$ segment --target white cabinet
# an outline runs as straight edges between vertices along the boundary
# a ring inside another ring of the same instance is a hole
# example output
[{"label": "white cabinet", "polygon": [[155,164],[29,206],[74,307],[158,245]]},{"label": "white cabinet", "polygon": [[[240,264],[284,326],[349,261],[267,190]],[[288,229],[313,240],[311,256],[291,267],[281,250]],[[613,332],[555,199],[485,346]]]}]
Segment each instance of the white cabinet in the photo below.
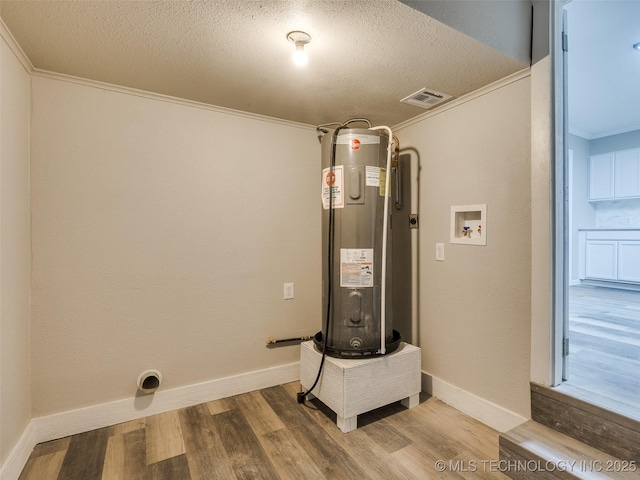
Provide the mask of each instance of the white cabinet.
[{"label": "white cabinet", "polygon": [[599,155],[590,157],[589,174],[589,200],[613,199],[614,195],[614,153]]},{"label": "white cabinet", "polygon": [[640,196],[640,149],[638,150],[631,150],[615,153],[614,166],[614,177],[615,181],[614,190],[614,196],[617,198],[624,198]]},{"label": "white cabinet", "polygon": [[579,245],[580,254],[579,275],[580,280],[591,280],[640,284],[640,229],[621,229],[619,230],[581,230]]},{"label": "white cabinet", "polygon": [[614,281],[618,279],[617,266],[618,266],[617,255],[618,242],[614,241],[594,240],[588,240],[586,243],[585,253],[586,257],[585,266],[585,272],[586,278],[601,280],[612,280]]},{"label": "white cabinet", "polygon": [[640,241],[620,241],[618,244],[618,256],[617,279],[621,281],[634,282],[640,283]]},{"label": "white cabinet", "polygon": [[640,149],[632,149],[591,156],[589,166],[589,200],[610,200],[624,198],[640,197]]}]

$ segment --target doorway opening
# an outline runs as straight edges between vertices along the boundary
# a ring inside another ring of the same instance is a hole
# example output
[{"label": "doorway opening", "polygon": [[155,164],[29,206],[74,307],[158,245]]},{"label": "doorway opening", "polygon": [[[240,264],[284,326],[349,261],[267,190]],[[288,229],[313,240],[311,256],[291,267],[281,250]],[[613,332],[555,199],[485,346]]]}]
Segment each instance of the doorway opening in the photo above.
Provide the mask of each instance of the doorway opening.
[{"label": "doorway opening", "polygon": [[564,320],[563,359],[563,382],[556,388],[571,395],[624,415],[640,420],[640,97],[637,93],[637,80],[640,76],[640,53],[632,47],[639,42],[640,9],[637,3],[620,0],[573,0],[562,5],[564,20],[563,44],[565,97],[564,165],[558,167],[563,173],[564,187],[555,202],[563,207],[555,228],[561,235],[562,268],[557,269],[557,277]]}]

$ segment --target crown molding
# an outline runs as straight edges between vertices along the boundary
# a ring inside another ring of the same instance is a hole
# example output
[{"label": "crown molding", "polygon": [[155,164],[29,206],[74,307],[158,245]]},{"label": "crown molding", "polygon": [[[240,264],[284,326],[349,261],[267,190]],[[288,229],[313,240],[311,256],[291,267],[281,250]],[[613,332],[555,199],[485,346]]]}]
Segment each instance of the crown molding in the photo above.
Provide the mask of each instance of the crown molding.
[{"label": "crown molding", "polygon": [[315,131],[316,126],[242,111],[184,99],[147,91],[106,83],[65,74],[58,73],[37,68],[33,65],[20,46],[4,22],[0,19],[0,35],[28,73],[32,76],[37,76],[62,81],[139,97],[172,103],[190,107],[204,109],[224,114],[272,123]]},{"label": "crown molding", "polygon": [[258,114],[180,98],[153,92],[108,83],[60,73],[53,72],[37,68],[33,68],[31,75],[35,77],[39,77],[76,84],[88,87],[159,101],[181,105],[193,108],[203,109],[227,115],[283,125],[291,127],[315,131],[316,126]]},{"label": "crown molding", "polygon": [[33,73],[34,69],[33,65],[20,46],[17,42],[12,34],[2,19],[0,17],[0,35],[10,49],[15,55],[18,59],[22,65],[29,74]]},{"label": "crown molding", "polygon": [[463,96],[452,100],[444,104],[403,122],[392,127],[394,131],[402,129],[444,112],[468,102],[476,99],[510,84],[531,76],[531,69],[528,67],[501,79]]}]

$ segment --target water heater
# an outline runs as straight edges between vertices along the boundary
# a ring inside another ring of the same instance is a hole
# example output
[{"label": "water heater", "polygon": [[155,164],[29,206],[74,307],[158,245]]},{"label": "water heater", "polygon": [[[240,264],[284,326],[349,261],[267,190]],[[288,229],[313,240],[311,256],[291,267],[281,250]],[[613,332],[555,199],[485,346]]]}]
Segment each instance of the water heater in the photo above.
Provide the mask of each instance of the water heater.
[{"label": "water heater", "polygon": [[323,330],[314,337],[317,346],[331,356],[345,358],[356,358],[386,354],[395,350],[401,341],[400,334],[393,329],[393,311],[391,301],[391,248],[389,195],[386,178],[391,161],[392,144],[389,138],[391,131],[363,128],[340,128],[324,134],[321,141],[322,173],[322,250]]}]

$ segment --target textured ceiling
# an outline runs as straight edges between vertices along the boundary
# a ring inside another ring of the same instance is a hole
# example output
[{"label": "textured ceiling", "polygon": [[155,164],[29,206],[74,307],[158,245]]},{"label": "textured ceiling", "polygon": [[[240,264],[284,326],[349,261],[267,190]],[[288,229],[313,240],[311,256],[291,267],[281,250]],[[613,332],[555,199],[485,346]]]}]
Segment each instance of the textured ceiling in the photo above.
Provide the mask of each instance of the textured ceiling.
[{"label": "textured ceiling", "polygon": [[[423,113],[421,108],[399,103],[401,99],[425,86],[458,97],[525,68],[527,64],[459,32],[396,0],[265,0],[145,1],[89,0],[14,1],[2,0],[0,4],[0,15],[36,69],[65,74],[309,124],[316,124],[365,116],[375,123],[393,125]],[[313,39],[307,47],[309,62],[303,69],[292,64],[293,45],[286,40],[286,34],[293,30],[305,30]]]}]

